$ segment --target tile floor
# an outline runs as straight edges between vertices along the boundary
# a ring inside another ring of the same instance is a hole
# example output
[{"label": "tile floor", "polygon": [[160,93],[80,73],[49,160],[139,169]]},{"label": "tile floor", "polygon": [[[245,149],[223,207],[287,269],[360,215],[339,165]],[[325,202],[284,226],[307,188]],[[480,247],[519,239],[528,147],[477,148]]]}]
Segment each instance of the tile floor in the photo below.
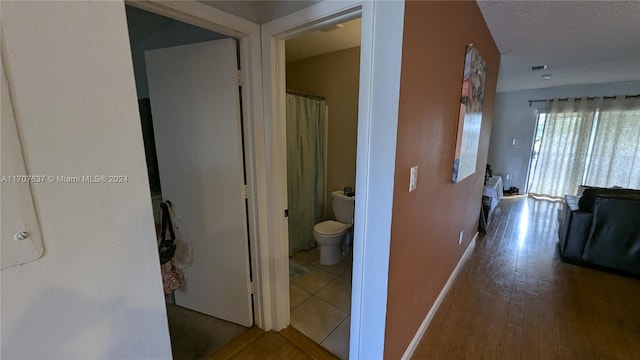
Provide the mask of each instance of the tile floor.
[{"label": "tile floor", "polygon": [[321,265],[318,261],[319,257],[318,248],[307,251],[301,251],[292,257],[292,261],[309,269],[309,273],[290,282],[291,325],[323,347],[342,359],[348,359],[350,318],[352,259],[350,255],[335,265],[329,266]]}]

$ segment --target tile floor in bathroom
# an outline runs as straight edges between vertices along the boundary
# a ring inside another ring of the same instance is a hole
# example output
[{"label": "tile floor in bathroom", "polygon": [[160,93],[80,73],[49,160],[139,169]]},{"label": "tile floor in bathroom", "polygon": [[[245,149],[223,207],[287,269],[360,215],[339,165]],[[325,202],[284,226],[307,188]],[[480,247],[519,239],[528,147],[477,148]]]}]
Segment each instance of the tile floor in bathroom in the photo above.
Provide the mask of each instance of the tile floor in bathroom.
[{"label": "tile floor in bathroom", "polygon": [[352,256],[348,256],[335,265],[327,266],[319,264],[319,255],[318,248],[307,251],[302,251],[295,254],[290,260],[310,270],[308,273],[290,282],[291,325],[320,345],[342,359],[348,359],[349,345],[351,290]]}]

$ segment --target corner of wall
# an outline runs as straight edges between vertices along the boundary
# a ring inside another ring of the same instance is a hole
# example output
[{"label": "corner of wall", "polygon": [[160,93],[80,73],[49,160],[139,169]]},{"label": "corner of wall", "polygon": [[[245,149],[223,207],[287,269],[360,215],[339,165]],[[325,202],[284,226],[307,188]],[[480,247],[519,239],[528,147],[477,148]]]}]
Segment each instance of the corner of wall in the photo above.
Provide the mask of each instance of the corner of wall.
[{"label": "corner of wall", "polygon": [[[421,322],[430,311],[477,230],[496,88],[500,55],[476,2],[407,2],[406,4],[396,161],[394,199],[385,345],[385,358],[400,358],[419,329]],[[475,174],[456,184],[451,183],[465,51],[467,44],[474,44],[487,64],[487,73],[479,149]],[[409,167],[419,165],[417,189],[408,193]],[[457,244],[460,231],[464,234],[462,244]]]}]

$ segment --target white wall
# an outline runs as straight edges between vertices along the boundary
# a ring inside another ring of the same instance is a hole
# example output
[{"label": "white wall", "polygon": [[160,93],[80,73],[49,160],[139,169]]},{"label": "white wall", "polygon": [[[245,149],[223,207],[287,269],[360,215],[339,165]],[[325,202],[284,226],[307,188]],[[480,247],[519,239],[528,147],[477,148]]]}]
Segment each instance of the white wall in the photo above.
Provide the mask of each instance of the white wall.
[{"label": "white wall", "polygon": [[124,7],[120,1],[48,2],[13,2],[1,1],[3,61],[15,100],[17,120],[22,132],[25,157],[32,174],[74,175],[95,174],[116,174],[129,176],[126,184],[36,184],[33,193],[42,228],[45,254],[40,260],[17,267],[3,270],[1,274],[1,358],[171,358],[171,351],[159,269],[150,199]]},{"label": "white wall", "polygon": [[[493,168],[495,174],[503,176],[505,189],[515,185],[524,194],[529,161],[536,124],[536,109],[545,107],[545,103],[534,103],[530,108],[527,100],[532,100],[586,96],[603,96],[640,94],[640,82],[628,82],[624,83],[615,83],[584,85],[497,93],[488,160]],[[507,181],[506,174],[511,174],[512,178]],[[512,145],[516,138],[516,146]]]}]

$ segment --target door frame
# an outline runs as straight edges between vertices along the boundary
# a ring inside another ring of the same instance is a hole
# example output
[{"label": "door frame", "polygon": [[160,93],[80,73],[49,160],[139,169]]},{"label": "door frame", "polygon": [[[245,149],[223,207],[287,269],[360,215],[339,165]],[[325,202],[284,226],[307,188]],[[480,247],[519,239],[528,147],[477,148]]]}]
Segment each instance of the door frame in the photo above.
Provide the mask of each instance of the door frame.
[{"label": "door frame", "polygon": [[251,263],[252,281],[254,285],[253,298],[253,309],[255,324],[262,329],[269,330],[273,328],[271,313],[272,292],[268,252],[268,243],[268,225],[263,214],[267,212],[266,166],[264,146],[265,131],[263,119],[260,26],[254,23],[195,1],[183,1],[169,2],[161,0],[125,0],[125,4],[206,29],[237,39],[239,42],[240,64],[243,74],[243,79],[241,88],[244,144],[247,184],[249,192],[248,202],[249,248]]},{"label": "door frame", "polygon": [[272,241],[269,245],[274,258],[272,278],[275,286],[274,328],[278,330],[290,324],[288,261],[288,227],[284,212],[287,206],[286,139],[286,91],[285,40],[299,34],[346,21],[358,17],[362,18],[356,177],[356,198],[354,228],[350,350],[350,358],[382,358],[384,354],[387,292],[396,146],[404,16],[404,1],[325,1],[262,25],[262,52],[265,130],[269,165],[266,176],[270,183],[268,222],[271,226],[269,236]]},{"label": "door frame", "polygon": [[254,314],[256,325],[265,330],[279,330],[289,325],[288,250],[287,227],[284,211],[287,207],[286,188],[286,143],[282,142],[285,132],[285,65],[284,40],[298,34],[361,16],[362,22],[356,182],[356,202],[354,232],[350,358],[383,358],[394,177],[404,14],[404,1],[325,1],[261,26],[196,1],[168,2],[160,0],[124,0],[129,5],[239,39],[241,65],[245,76],[242,90],[247,180],[250,193],[248,211],[251,263],[255,287]]}]

